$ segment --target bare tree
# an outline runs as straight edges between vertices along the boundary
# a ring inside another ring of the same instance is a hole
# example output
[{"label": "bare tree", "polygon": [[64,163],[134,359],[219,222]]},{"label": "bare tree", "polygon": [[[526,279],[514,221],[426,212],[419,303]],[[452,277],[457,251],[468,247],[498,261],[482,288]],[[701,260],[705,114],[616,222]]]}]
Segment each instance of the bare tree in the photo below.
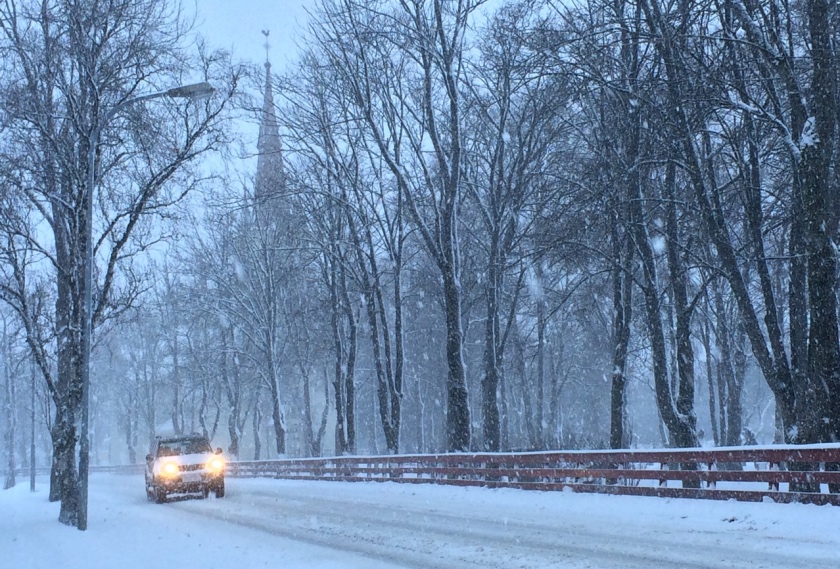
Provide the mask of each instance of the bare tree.
[{"label": "bare tree", "polygon": [[392,7],[386,3],[361,5],[351,0],[341,0],[334,2],[323,2],[319,14],[321,22],[313,31],[330,64],[340,72],[340,81],[353,98],[357,119],[364,125],[405,201],[409,215],[440,272],[442,283],[446,329],[447,391],[447,449],[466,450],[470,447],[470,416],[463,356],[462,293],[459,277],[461,268],[458,215],[462,196],[463,148],[463,108],[460,85],[464,73],[463,58],[465,38],[471,15],[480,3],[475,1],[411,0]]},{"label": "bare tree", "polygon": [[[483,445],[486,450],[496,451],[500,449],[501,427],[498,394],[503,377],[505,349],[527,265],[516,254],[537,217],[533,213],[556,197],[556,192],[548,191],[550,174],[546,165],[549,156],[563,140],[564,122],[561,117],[571,91],[564,90],[560,81],[547,77],[539,61],[534,59],[527,38],[521,31],[535,25],[527,5],[521,4],[500,9],[491,22],[480,45],[481,58],[467,69],[471,71],[464,79],[470,96],[466,99],[470,116],[465,136],[469,149],[467,186],[485,231],[479,243],[487,260],[484,295],[486,307],[485,331],[481,393],[483,425]],[[547,308],[539,299],[539,336],[544,340]],[[542,425],[543,397],[537,407],[537,425]],[[540,278],[541,268],[537,261],[535,278]],[[539,373],[539,386],[544,384],[544,373]],[[544,360],[541,348],[538,356],[540,363]]]},{"label": "bare tree", "polygon": [[[108,124],[101,123],[119,103],[164,84],[178,81],[189,58],[181,45],[187,29],[175,5],[165,0],[123,0],[107,5],[68,1],[40,2],[10,0],[0,7],[0,32],[10,64],[4,70],[3,110],[11,123],[5,132],[9,153],[21,158],[17,184],[50,234],[27,237],[29,247],[44,255],[56,280],[57,375],[51,391],[55,400],[54,467],[62,504],[58,520],[70,525],[78,524],[79,498],[74,452],[77,440],[76,421],[82,399],[82,350],[85,244],[90,238],[94,244],[94,258],[105,262],[99,276],[92,321],[97,323],[131,303],[137,291],[118,290],[115,278],[126,259],[149,246],[149,240],[132,241],[136,227],[178,201],[196,184],[186,166],[226,141],[219,124],[237,81],[222,58],[208,57],[198,64],[207,79],[214,74],[222,95],[197,106],[165,104],[131,108]],[[102,131],[96,163],[99,182],[95,199],[99,222],[86,218],[88,164],[86,158],[93,134]]]},{"label": "bare tree", "polygon": [[[347,293],[348,279],[352,280],[363,296],[376,379],[376,397],[380,422],[389,452],[397,454],[400,444],[404,364],[402,280],[404,244],[407,236],[403,196],[394,184],[378,153],[379,149],[366,133],[366,124],[355,117],[352,99],[328,80],[336,72],[318,65],[318,55],[311,51],[304,60],[302,89],[296,92],[288,121],[301,157],[300,192],[314,194],[302,200],[311,220],[309,237],[322,251],[324,281],[328,284],[335,311],[333,329],[335,336],[340,318],[349,324],[351,354],[347,358],[348,365],[355,362],[356,322]],[[349,389],[341,389],[336,381],[336,396],[344,402]],[[335,342],[336,355],[340,353],[340,341]],[[382,268],[382,257],[386,259],[387,270]],[[319,215],[315,211],[327,211],[327,216]]]},{"label": "bare tree", "polygon": [[8,489],[14,487],[16,483],[16,472],[17,466],[15,445],[18,431],[18,378],[20,374],[21,360],[14,352],[14,342],[18,332],[11,327],[15,323],[4,310],[0,315],[2,319],[2,336],[0,336],[0,373],[3,383],[3,405],[5,417],[4,450],[6,457],[6,475],[2,489]]}]

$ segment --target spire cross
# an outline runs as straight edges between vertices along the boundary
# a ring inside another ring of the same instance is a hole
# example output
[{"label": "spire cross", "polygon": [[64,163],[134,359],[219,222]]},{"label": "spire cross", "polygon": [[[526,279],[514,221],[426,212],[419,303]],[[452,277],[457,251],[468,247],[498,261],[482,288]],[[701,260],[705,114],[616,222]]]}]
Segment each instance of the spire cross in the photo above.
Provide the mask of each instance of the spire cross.
[{"label": "spire cross", "polygon": [[268,41],[270,30],[262,30],[261,33],[265,36],[266,40],[265,39],[264,47],[266,51],[266,63],[268,63],[269,59],[269,51],[271,46],[270,45]]}]

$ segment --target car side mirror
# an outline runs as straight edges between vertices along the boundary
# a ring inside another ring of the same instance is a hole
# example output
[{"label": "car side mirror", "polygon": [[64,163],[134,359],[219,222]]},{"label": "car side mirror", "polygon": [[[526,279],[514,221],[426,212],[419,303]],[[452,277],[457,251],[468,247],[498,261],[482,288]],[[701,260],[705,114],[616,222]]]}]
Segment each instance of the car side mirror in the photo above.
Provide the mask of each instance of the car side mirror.
[{"label": "car side mirror", "polygon": [[154,455],[150,454],[147,454],[146,457],[146,462],[148,462],[150,463],[154,461]]},{"label": "car side mirror", "polygon": [[223,452],[221,447],[217,447],[215,451],[215,454],[222,454],[222,452]]}]

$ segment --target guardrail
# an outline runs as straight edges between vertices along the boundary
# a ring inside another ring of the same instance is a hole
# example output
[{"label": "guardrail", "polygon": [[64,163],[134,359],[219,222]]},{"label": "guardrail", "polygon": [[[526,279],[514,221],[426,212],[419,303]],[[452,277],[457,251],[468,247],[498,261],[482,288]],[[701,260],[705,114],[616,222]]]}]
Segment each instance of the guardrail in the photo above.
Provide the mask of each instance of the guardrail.
[{"label": "guardrail", "polygon": [[840,505],[840,445],[814,446],[745,447],[709,450],[697,449],[650,451],[604,451],[412,455],[242,461],[228,464],[228,476],[269,477],[288,479],[357,482],[368,481],[387,481],[405,483],[426,483],[534,490],[587,492],[664,497],[751,501],[771,500],[784,503],[793,502]]},{"label": "guardrail", "polygon": [[145,468],[145,464],[136,464],[132,465],[123,465],[101,466],[90,466],[90,472],[101,473],[123,474],[128,475],[143,475]]},{"label": "guardrail", "polygon": [[[229,462],[227,472],[229,477],[269,477],[283,479],[326,481],[424,483],[533,490],[587,492],[626,495],[749,501],[771,500],[782,503],[791,502],[840,505],[840,444],[824,445],[655,450],[510,453],[464,453],[425,455],[362,456]],[[91,466],[91,472],[141,475],[145,465]],[[49,468],[38,468],[38,474],[49,474]],[[20,476],[28,475],[28,470],[19,469]]]},{"label": "guardrail", "polygon": [[[108,473],[117,474],[138,474],[142,475],[145,467],[143,464],[136,464],[132,465],[116,465],[90,466],[90,472]],[[15,469],[16,477],[23,479],[30,477],[30,469],[23,467]],[[50,475],[50,467],[35,467],[36,476]]]}]

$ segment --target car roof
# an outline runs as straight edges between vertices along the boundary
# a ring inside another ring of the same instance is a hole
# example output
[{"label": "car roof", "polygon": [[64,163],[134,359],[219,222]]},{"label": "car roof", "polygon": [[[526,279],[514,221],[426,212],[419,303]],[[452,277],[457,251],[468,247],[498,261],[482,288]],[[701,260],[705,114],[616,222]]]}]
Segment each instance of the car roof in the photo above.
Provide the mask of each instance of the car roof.
[{"label": "car roof", "polygon": [[205,436],[198,434],[189,434],[191,435],[169,436],[160,436],[155,438],[160,442],[172,442],[188,440],[208,440]]}]

